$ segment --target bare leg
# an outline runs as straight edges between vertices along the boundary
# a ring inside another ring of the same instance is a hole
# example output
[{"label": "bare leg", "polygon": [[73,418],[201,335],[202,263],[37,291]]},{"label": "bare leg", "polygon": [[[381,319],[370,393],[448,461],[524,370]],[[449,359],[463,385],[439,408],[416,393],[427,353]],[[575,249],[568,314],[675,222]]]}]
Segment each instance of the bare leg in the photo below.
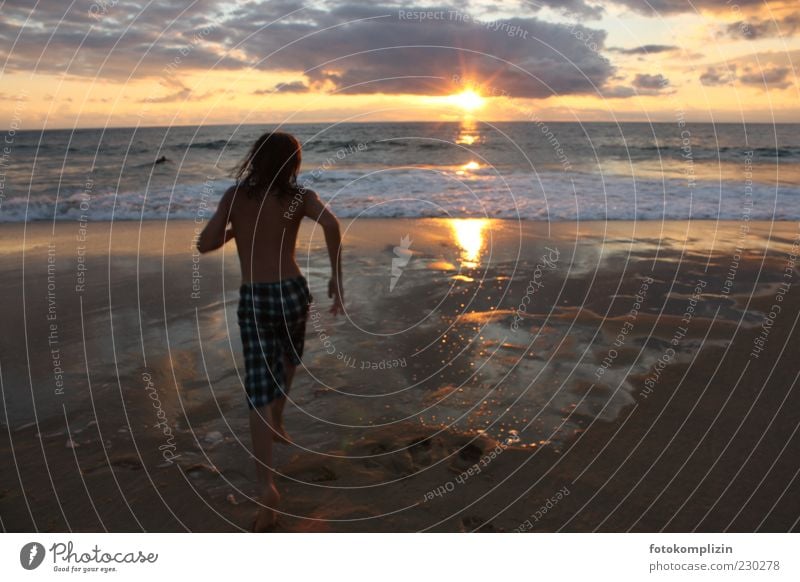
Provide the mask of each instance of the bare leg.
[{"label": "bare leg", "polygon": [[[281,396],[272,402],[272,425],[275,431],[274,438],[275,442],[283,444],[290,444],[291,440],[284,427],[283,418],[283,411],[287,400],[286,396]],[[296,367],[288,358],[284,358],[284,372],[286,384],[285,389],[287,394],[289,392],[296,369]]]},{"label": "bare leg", "polygon": [[280,497],[273,480],[273,453],[272,449],[273,434],[268,421],[272,418],[273,412],[272,407],[274,403],[250,411],[250,426],[254,452],[256,459],[257,476],[262,489],[262,495],[260,501],[262,506],[259,510],[252,528],[255,532],[266,531],[273,527],[277,520],[275,509],[279,501]]}]

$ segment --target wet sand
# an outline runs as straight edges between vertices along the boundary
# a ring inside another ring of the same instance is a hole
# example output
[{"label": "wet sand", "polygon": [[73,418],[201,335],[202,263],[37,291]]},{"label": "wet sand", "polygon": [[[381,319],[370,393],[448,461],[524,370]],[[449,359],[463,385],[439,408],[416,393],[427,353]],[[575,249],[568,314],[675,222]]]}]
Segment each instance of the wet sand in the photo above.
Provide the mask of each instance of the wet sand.
[{"label": "wet sand", "polygon": [[[298,371],[285,421],[296,444],[276,450],[282,531],[795,531],[800,517],[800,397],[795,387],[800,365],[796,355],[800,273],[793,263],[800,232],[797,223],[751,223],[744,235],[738,222],[543,223],[502,221],[376,220],[344,221],[347,318],[327,315],[325,241],[309,226],[303,230],[297,256],[317,301],[308,329],[304,368]],[[192,252],[194,222],[36,224],[0,225],[2,321],[0,376],[4,409],[0,431],[0,517],[4,531],[238,531],[249,526],[257,490],[251,456],[236,314],[239,278],[235,247],[199,259]]]}]

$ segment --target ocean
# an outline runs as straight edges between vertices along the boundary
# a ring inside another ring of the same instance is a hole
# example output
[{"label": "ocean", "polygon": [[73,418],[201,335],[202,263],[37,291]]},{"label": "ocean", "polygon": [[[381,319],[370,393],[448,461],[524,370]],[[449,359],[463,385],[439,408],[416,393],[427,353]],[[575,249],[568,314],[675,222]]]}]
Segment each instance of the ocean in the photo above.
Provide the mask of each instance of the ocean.
[{"label": "ocean", "polygon": [[[304,143],[304,160],[300,183],[317,191],[340,217],[482,217],[547,221],[709,219],[800,220],[800,125],[789,125],[501,122],[464,121],[460,122],[298,124],[281,126]],[[0,161],[0,222],[194,219],[206,215],[232,181],[230,172],[258,136],[276,125],[128,128],[28,131],[7,135]]]}]

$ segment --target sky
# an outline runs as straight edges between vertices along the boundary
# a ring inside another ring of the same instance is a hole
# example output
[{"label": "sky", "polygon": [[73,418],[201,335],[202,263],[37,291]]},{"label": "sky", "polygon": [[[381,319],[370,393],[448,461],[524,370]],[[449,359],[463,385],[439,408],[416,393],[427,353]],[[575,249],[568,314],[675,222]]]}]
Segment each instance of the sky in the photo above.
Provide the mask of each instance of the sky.
[{"label": "sky", "polygon": [[800,122],[800,89],[795,62],[800,64],[800,3],[796,0],[583,0],[409,2],[340,0],[247,2],[208,0],[73,0],[7,0],[0,5],[1,125],[20,129],[258,123],[397,121],[455,121],[469,116],[485,120],[609,121]]}]

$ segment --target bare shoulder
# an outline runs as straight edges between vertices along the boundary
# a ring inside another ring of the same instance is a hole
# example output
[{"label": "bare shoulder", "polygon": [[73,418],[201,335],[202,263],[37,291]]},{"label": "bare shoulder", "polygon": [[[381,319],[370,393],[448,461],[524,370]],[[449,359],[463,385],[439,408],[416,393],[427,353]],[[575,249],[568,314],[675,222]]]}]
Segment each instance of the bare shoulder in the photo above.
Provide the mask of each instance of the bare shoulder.
[{"label": "bare shoulder", "polygon": [[221,198],[220,203],[220,207],[230,207],[233,203],[237,196],[237,192],[239,189],[239,184],[234,184],[226,189]]},{"label": "bare shoulder", "polygon": [[315,191],[309,188],[305,188],[303,191],[303,203],[304,215],[316,220],[324,209],[324,205]]},{"label": "bare shoulder", "polygon": [[338,225],[338,221],[333,213],[330,209],[328,204],[322,201],[319,197],[316,192],[309,190],[307,196],[304,206],[304,215],[314,220],[324,227],[334,227]]},{"label": "bare shoulder", "polygon": [[319,201],[319,197],[317,193],[313,189],[309,188],[305,188],[301,191],[303,191],[303,196],[305,201],[309,201],[314,200]]}]

